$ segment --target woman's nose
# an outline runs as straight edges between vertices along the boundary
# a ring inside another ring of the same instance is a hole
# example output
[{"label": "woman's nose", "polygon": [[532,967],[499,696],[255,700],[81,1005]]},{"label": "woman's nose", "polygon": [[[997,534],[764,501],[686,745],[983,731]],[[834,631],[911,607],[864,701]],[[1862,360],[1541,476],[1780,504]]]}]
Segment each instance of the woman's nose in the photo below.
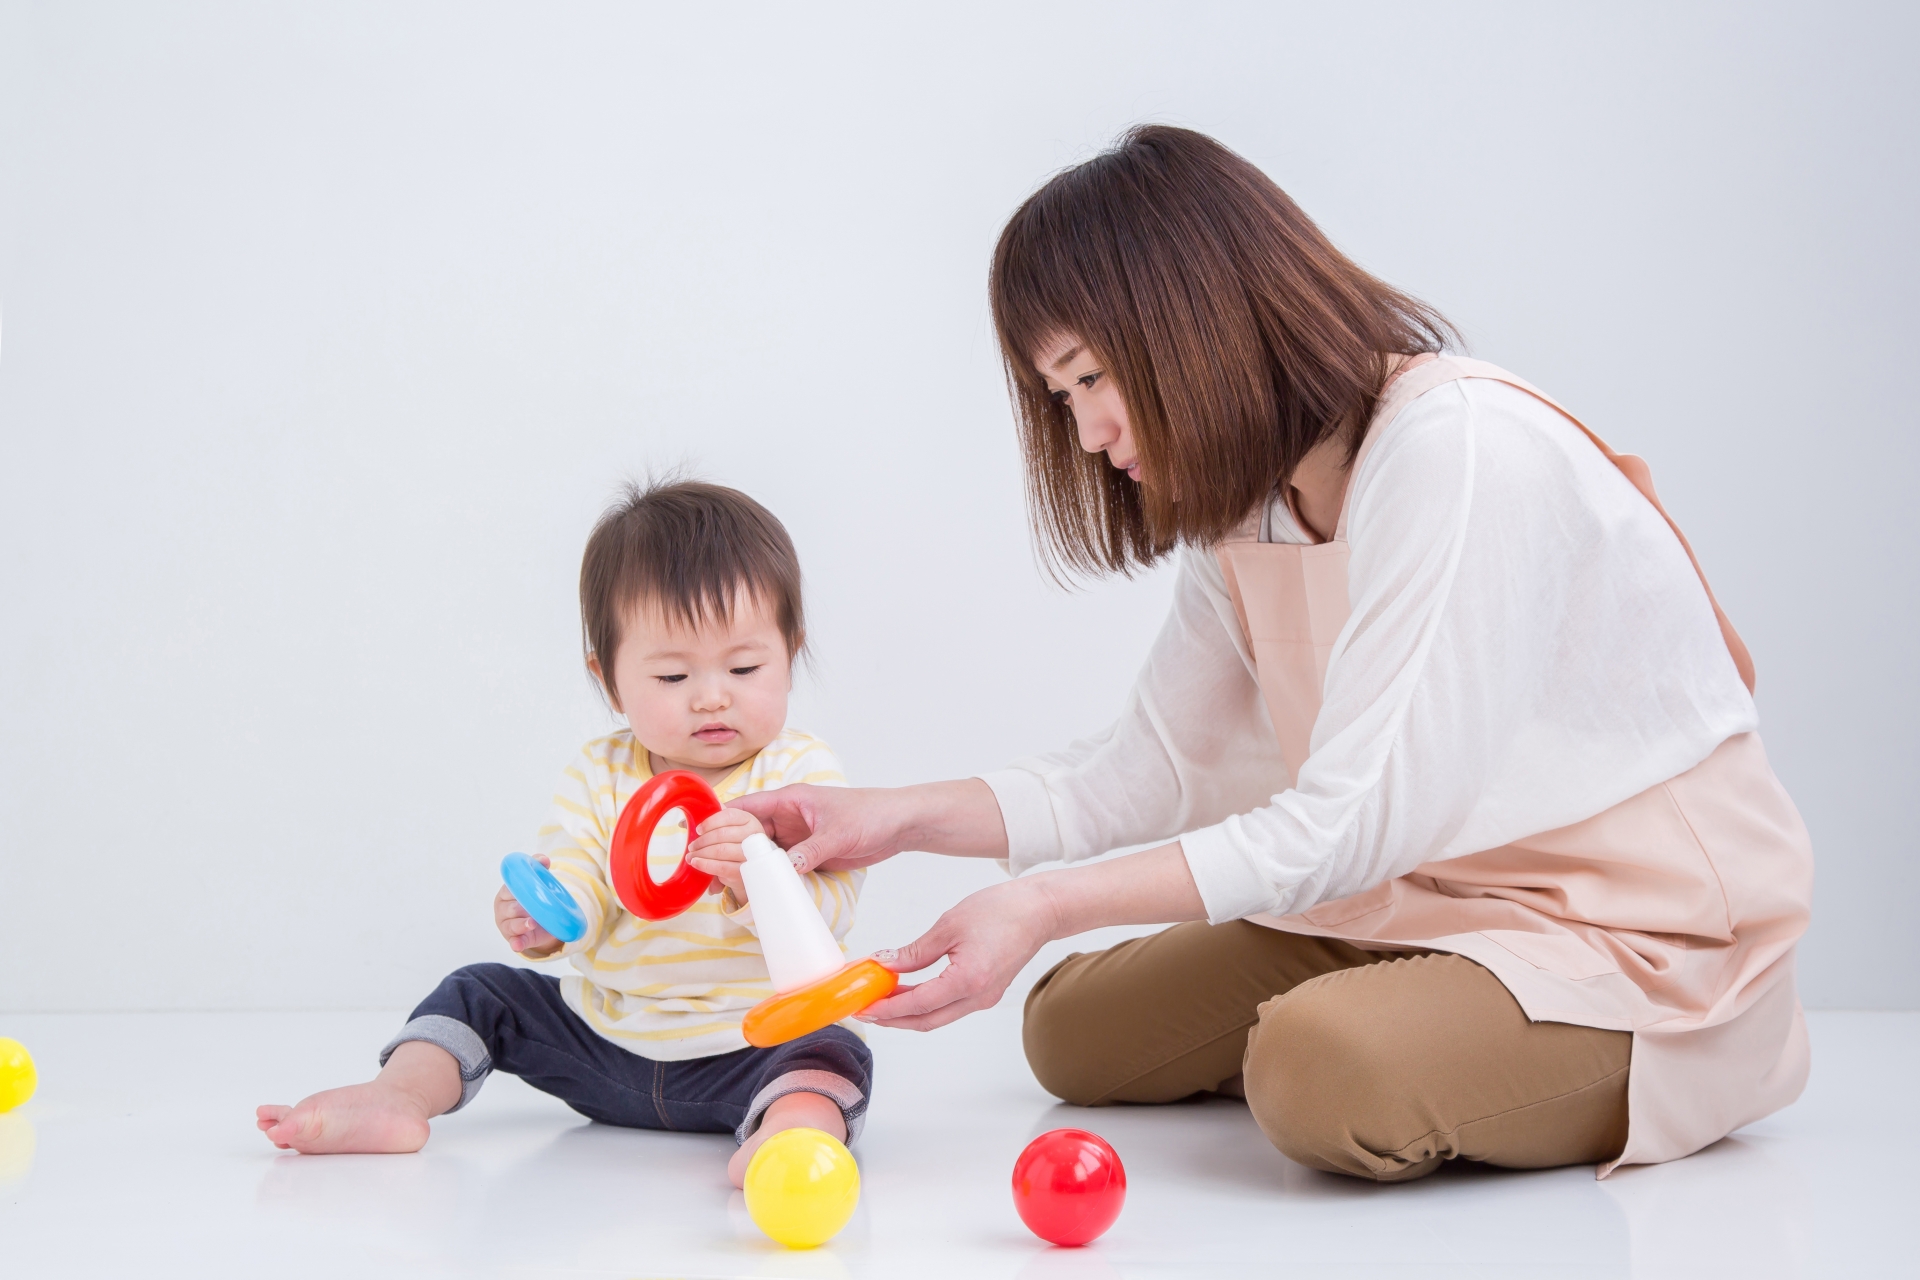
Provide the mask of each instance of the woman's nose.
[{"label": "woman's nose", "polygon": [[1089,413],[1084,415],[1076,414],[1076,425],[1079,442],[1083,450],[1089,453],[1101,453],[1114,444],[1120,434],[1117,423],[1109,416],[1096,413]]}]

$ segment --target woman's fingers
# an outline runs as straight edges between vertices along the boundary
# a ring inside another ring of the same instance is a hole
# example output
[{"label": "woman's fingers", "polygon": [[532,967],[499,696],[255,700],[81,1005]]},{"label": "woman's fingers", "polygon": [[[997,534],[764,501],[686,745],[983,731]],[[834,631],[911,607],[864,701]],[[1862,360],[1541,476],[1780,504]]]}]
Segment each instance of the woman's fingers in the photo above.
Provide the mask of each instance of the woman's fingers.
[{"label": "woman's fingers", "polygon": [[872,1005],[861,1013],[863,1018],[890,1024],[895,1019],[927,1014],[954,1004],[973,1000],[978,994],[972,982],[951,968],[936,977],[910,987],[899,988],[887,998]]},{"label": "woman's fingers", "polygon": [[991,1006],[987,1003],[975,1003],[957,1002],[932,1013],[893,1019],[876,1019],[875,1024],[892,1028],[919,1031],[930,1031],[950,1024],[971,1013]]},{"label": "woman's fingers", "polygon": [[758,820],[766,834],[778,845],[789,849],[804,842],[815,832],[816,811],[809,799],[809,793],[820,789],[807,784],[796,784],[771,791],[753,793],[736,798],[726,807],[748,813]]},{"label": "woman's fingers", "polygon": [[976,984],[950,970],[927,982],[897,991],[890,997],[871,1006],[860,1015],[862,1020],[886,1026],[917,1030],[927,1030],[946,1025],[970,1013],[993,1006],[999,994],[979,991]]},{"label": "woman's fingers", "polygon": [[896,973],[912,973],[928,967],[946,955],[953,942],[953,935],[947,927],[947,918],[943,916],[928,932],[903,947],[883,949],[873,953],[873,958]]},{"label": "woman's fingers", "polygon": [[968,1013],[995,1005],[1016,975],[1050,937],[1050,917],[1040,886],[1031,880],[1009,882],[975,892],[944,914],[926,934],[896,951],[876,953],[875,958],[896,972],[917,972],[946,957],[950,966],[928,981],[900,991],[869,1007],[861,1016],[884,1025],[924,1029],[945,1025]]}]

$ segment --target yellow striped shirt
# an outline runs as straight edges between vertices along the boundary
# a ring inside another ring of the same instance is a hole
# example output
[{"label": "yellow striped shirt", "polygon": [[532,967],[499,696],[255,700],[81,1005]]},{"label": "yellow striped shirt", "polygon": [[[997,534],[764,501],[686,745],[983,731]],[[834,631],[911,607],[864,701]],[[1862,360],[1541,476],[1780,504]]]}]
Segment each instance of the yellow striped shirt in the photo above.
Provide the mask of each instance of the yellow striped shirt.
[{"label": "yellow striped shirt", "polygon": [[[548,959],[569,958],[578,972],[562,979],[562,993],[577,1013],[601,1036],[639,1055],[655,1060],[679,1060],[716,1055],[746,1047],[740,1028],[746,1010],[773,993],[766,965],[746,907],[715,888],[678,917],[652,922],[626,912],[611,888],[608,871],[611,835],[622,807],[651,773],[646,753],[624,729],[586,744],[577,762],[565,771],[554,801],[553,819],[540,830],[538,848],[587,914],[586,933]],[[823,741],[789,728],[714,788],[722,801],[796,782],[846,786],[838,760]],[[807,874],[806,880],[823,917],[843,945],[864,871]],[[683,823],[657,829],[648,857],[656,880],[670,875],[686,839]]]}]

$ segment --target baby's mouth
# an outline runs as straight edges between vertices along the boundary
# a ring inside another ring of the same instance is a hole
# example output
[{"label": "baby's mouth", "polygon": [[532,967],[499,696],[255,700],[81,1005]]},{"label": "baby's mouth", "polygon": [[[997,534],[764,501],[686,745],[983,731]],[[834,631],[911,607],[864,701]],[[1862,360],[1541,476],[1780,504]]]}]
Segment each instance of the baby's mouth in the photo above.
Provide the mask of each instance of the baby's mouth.
[{"label": "baby's mouth", "polygon": [[736,731],[728,726],[718,724],[705,726],[694,732],[693,737],[699,741],[711,744],[725,743],[738,736]]}]

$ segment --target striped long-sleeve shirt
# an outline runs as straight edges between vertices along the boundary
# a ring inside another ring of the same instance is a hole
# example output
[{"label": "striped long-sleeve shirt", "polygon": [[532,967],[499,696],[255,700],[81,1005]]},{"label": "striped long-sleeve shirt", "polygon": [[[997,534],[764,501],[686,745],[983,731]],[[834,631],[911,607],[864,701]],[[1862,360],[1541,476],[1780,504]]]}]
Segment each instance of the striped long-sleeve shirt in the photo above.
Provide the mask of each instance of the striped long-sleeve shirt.
[{"label": "striped long-sleeve shirt", "polygon": [[[651,776],[646,752],[625,729],[588,743],[560,781],[551,821],[541,830],[537,847],[586,913],[586,933],[548,959],[568,958],[578,972],[562,979],[563,995],[596,1033],[636,1054],[661,1061],[718,1055],[745,1047],[740,1025],[746,1011],[773,992],[749,910],[718,886],[680,915],[663,921],[648,921],[626,912],[611,887],[608,870],[611,837],[618,815],[634,792]],[[838,760],[821,740],[789,728],[714,788],[721,801],[798,782],[846,786]],[[835,938],[842,941],[853,923],[854,903],[865,872],[810,873],[805,879]],[[651,873],[659,881],[671,873],[685,844],[685,827],[677,822],[657,829],[649,855]]]}]

